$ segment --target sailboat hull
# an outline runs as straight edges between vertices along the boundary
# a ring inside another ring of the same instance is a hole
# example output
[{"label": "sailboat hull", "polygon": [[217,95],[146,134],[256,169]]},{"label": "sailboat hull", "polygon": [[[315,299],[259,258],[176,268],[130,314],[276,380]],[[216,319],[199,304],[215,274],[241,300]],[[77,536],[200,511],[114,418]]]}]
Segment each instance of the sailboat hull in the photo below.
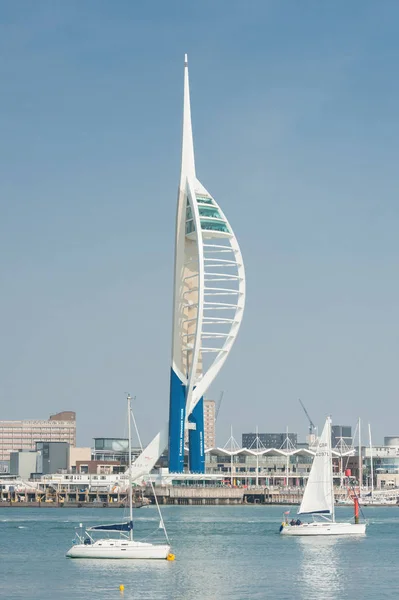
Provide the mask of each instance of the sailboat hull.
[{"label": "sailboat hull", "polygon": [[366,523],[354,524],[355,523],[324,522],[313,522],[311,523],[304,523],[300,525],[285,525],[281,528],[280,535],[301,536],[321,536],[344,535],[364,535],[366,532]]},{"label": "sailboat hull", "polygon": [[91,544],[79,544],[73,545],[67,553],[65,557],[72,558],[113,559],[166,559],[170,551],[170,546],[166,544],[153,544],[128,540],[106,539],[100,539]]}]

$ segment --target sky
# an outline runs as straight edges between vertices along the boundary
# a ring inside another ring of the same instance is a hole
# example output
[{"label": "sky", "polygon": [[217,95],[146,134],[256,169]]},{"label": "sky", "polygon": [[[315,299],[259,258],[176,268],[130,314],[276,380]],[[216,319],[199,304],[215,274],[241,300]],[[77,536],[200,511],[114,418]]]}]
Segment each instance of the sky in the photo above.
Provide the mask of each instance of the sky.
[{"label": "sky", "polygon": [[125,392],[136,396],[135,413],[143,440],[149,442],[167,420],[170,369],[174,230],[181,152],[184,53],[188,53],[197,176],[225,211],[240,243],[247,274],[247,304],[238,340],[207,396],[216,399],[224,392],[217,423],[217,444],[226,443],[232,425],[235,438],[248,431],[293,431],[305,438],[308,423],[297,399],[301,398],[319,429],[328,413],[336,424],[353,424],[360,416],[365,427],[370,422],[375,442],[382,443],[384,435],[399,435],[398,368],[399,338],[399,168],[398,2],[361,0],[326,2],[303,0],[206,1],[52,0],[2,0],[0,10],[0,419],[44,418],[63,409],[77,411],[78,444],[89,445],[93,437],[125,435]]}]

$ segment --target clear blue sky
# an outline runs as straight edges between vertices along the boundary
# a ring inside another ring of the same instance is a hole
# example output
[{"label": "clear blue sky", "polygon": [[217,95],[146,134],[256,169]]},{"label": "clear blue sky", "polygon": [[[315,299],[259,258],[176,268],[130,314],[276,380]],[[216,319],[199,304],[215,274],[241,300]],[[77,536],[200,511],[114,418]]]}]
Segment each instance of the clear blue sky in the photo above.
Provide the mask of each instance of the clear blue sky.
[{"label": "clear blue sky", "polygon": [[359,415],[372,423],[375,440],[399,432],[398,371],[399,335],[399,167],[398,3],[394,1],[200,1],[2,1],[0,9],[0,340],[0,419],[42,418],[65,408],[78,413],[78,443],[87,445],[93,436],[124,434],[125,391],[137,396],[137,415],[143,438],[148,441],[167,419],[171,332],[174,221],[180,160],[184,52],[189,55],[196,162],[199,177],[224,209],[239,239],[247,270],[248,302],[239,338],[210,395],[226,390],[218,422],[218,443],[227,439],[231,422],[236,436],[257,426],[264,431],[291,430],[305,436],[307,423],[298,403],[300,396],[319,426],[329,412],[335,423],[354,423]]}]

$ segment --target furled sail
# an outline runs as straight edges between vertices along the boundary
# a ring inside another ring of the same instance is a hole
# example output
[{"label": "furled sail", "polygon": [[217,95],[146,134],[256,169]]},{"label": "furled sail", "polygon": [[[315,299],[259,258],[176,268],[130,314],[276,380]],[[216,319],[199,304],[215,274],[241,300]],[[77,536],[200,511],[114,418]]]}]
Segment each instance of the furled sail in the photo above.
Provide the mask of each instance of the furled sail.
[{"label": "furled sail", "polygon": [[128,532],[132,530],[133,528],[133,521],[127,521],[129,522],[120,523],[105,525],[101,525],[95,526],[88,528],[88,531],[98,531],[121,532]]},{"label": "furled sail", "polygon": [[298,514],[322,513],[327,514],[333,514],[333,504],[334,502],[332,482],[332,464],[331,441],[331,419],[328,417],[318,444],[308,480]]}]

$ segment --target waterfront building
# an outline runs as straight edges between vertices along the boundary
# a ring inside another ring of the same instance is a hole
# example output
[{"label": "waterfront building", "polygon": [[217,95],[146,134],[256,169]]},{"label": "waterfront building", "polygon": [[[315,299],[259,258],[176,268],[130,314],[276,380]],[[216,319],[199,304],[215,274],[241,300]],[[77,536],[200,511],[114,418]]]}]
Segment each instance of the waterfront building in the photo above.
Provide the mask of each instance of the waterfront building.
[{"label": "waterfront building", "polygon": [[[343,464],[343,470],[349,470],[351,477],[359,484],[360,468],[358,467],[362,466],[362,480],[361,485],[370,488],[373,480],[374,489],[380,489],[388,487],[399,486],[399,436],[389,436],[384,438],[384,445],[366,446],[362,446],[360,450],[362,456],[359,456],[359,446],[353,449],[353,455],[347,457]],[[373,478],[371,476],[373,470]]]},{"label": "waterfront building", "polygon": [[339,447],[343,449],[352,447],[353,443],[352,430],[352,426],[336,425],[331,425],[331,439],[332,447],[335,448]]},{"label": "waterfront building", "polygon": [[399,447],[399,436],[385,436],[384,439],[384,446],[393,447]]},{"label": "waterfront building", "polygon": [[34,450],[21,450],[10,452],[10,470],[9,468],[10,475],[17,476],[21,477],[22,479],[27,480],[31,477],[31,474],[37,472],[37,466],[38,452]]},{"label": "waterfront building", "polygon": [[298,437],[296,433],[283,433],[242,433],[242,448],[255,448],[258,438],[258,446],[265,448],[282,448],[287,446],[287,438],[288,440],[288,446],[296,448],[298,443],[297,438]]},{"label": "waterfront building", "polygon": [[[216,405],[215,401],[211,400],[204,399],[203,403],[204,419],[204,445],[205,449],[211,448],[215,446],[216,444],[215,425]],[[185,453],[188,457],[189,430],[187,428],[185,434]]]},{"label": "waterfront building", "polygon": [[[96,461],[116,461],[121,464],[125,465],[129,465],[128,454],[128,447],[129,443],[127,438],[111,438],[105,437],[99,438],[95,437],[94,440],[94,446],[92,454],[92,459]],[[133,462],[140,454],[141,450],[139,447],[132,448],[132,458]]]},{"label": "waterfront building", "polygon": [[[118,473],[125,470],[128,463],[128,450],[125,446],[125,439],[105,438],[94,438],[94,446],[93,450],[89,447],[74,448],[70,447],[69,449],[68,472],[82,474],[107,474]],[[102,450],[96,449],[96,446],[100,446]],[[121,466],[121,459],[123,459],[123,466]]]},{"label": "waterfront building", "polygon": [[120,462],[111,460],[106,461],[98,460],[78,460],[73,468],[72,466],[71,473],[84,474],[88,474],[109,475],[124,472],[126,471],[126,465],[122,466]]},{"label": "waterfront building", "polygon": [[[362,472],[363,478],[366,474],[366,470],[364,466],[364,462],[363,457],[359,460],[359,448],[357,447],[353,449],[353,454],[344,458],[342,465],[342,470],[347,473],[349,472],[353,482],[357,485],[359,484],[359,477],[360,473],[359,464],[361,459],[362,468]],[[336,463],[338,462],[333,460],[333,468],[334,472],[340,471],[341,465]],[[364,448],[362,448],[362,452],[364,455]]]},{"label": "waterfront building", "polygon": [[36,449],[38,454],[37,463],[37,473],[40,473],[44,475],[60,472],[66,472],[68,468],[69,446],[68,442],[36,442]]},{"label": "waterfront building", "polygon": [[36,420],[0,421],[0,461],[10,461],[10,452],[21,450],[34,450],[38,441],[66,442],[72,446],[76,446],[76,413],[72,411],[64,411],[53,415],[47,420]]},{"label": "waterfront building", "polygon": [[210,400],[204,399],[204,439],[205,449],[212,448],[216,446],[216,404],[214,400]]},{"label": "waterfront building", "polygon": [[[375,476],[374,483],[374,489],[381,490],[387,489],[398,488],[399,486],[399,472],[386,471],[384,472],[377,472]],[[398,497],[397,490],[395,495],[397,499]]]},{"label": "waterfront building", "polygon": [[[233,485],[288,486],[300,486],[305,485],[315,453],[314,449],[288,447],[272,448],[238,448],[231,443],[231,447],[209,449],[206,453],[206,473],[212,475],[224,474],[225,482]],[[334,478],[342,479],[342,474],[339,469],[346,460],[353,454],[353,450],[342,452],[333,449]]]},{"label": "waterfront building", "polygon": [[92,451],[90,447],[73,447],[69,446],[68,465],[68,471],[70,471],[76,467],[77,461],[83,461],[83,462],[92,460]]},{"label": "waterfront building", "polygon": [[225,448],[213,448],[206,452],[206,470],[208,474],[224,474],[225,482],[235,485],[258,485],[262,486],[281,485],[289,485],[300,486],[305,484],[315,453],[307,449],[287,450],[276,448],[271,448],[256,450],[245,448],[229,450]]},{"label": "waterfront building", "polygon": [[376,487],[383,486],[381,487],[391,486],[393,481],[399,483],[399,443],[397,446],[398,437],[385,439],[391,444],[382,446],[365,447],[364,452],[364,458],[366,482],[369,486],[371,483],[371,463],[373,466],[373,470],[374,480]]},{"label": "waterfront building", "polygon": [[[204,438],[204,407],[203,396],[220,370],[234,343],[242,320],[245,300],[245,277],[243,261],[237,240],[227,219],[217,202],[197,178],[194,156],[187,57],[185,57],[182,157],[176,221],[171,377],[168,439],[170,472],[182,473],[184,469],[184,431],[188,429],[189,467],[191,472],[204,473],[205,467]],[[162,452],[161,443],[162,437],[159,433],[158,452]]]}]

